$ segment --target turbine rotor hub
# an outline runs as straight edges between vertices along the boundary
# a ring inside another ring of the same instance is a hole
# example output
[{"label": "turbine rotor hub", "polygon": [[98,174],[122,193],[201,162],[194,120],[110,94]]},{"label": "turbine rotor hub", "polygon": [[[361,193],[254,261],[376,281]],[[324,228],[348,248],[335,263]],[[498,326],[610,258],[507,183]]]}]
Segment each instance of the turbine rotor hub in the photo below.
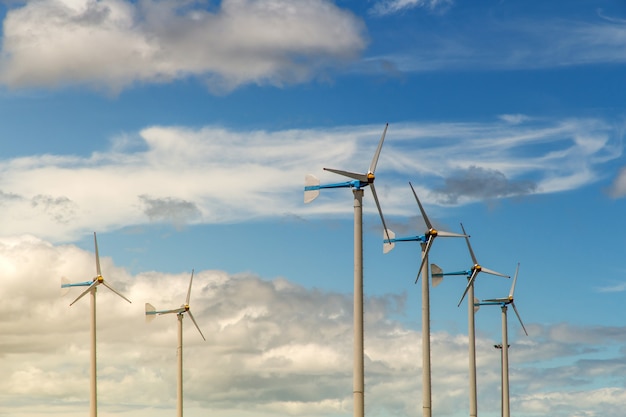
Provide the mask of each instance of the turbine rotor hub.
[{"label": "turbine rotor hub", "polygon": [[474,271],[475,269],[478,273],[479,272],[483,269],[482,268],[479,264],[475,264],[477,265],[474,265]]},{"label": "turbine rotor hub", "polygon": [[96,277],[96,280],[100,283],[102,283],[104,280],[104,278],[100,275]]},{"label": "turbine rotor hub", "polygon": [[433,228],[428,231],[428,235],[435,237],[438,235],[438,231],[435,229]]},{"label": "turbine rotor hub", "polygon": [[374,173],[370,172],[368,172],[367,175],[368,183],[370,183],[370,184],[374,182],[375,178],[375,177]]}]

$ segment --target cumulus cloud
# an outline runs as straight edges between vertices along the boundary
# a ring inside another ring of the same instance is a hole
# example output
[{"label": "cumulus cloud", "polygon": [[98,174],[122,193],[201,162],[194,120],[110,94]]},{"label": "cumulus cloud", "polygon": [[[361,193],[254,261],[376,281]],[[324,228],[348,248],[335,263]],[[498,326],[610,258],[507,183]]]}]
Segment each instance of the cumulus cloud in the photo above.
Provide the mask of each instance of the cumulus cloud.
[{"label": "cumulus cloud", "polygon": [[327,69],[354,59],[366,47],[364,24],[351,13],[327,0],[224,0],[214,9],[201,2],[103,0],[41,0],[27,2],[9,10],[4,21],[0,67],[0,81],[11,88],[34,87],[53,87],[79,84],[116,92],[134,83],[160,83],[191,76],[205,80],[216,91],[226,91],[248,83],[276,85],[305,82]]},{"label": "cumulus cloud", "polygon": [[[246,273],[232,275],[221,271],[196,271],[190,303],[195,318],[207,339],[203,341],[190,321],[184,319],[185,413],[194,416],[206,415],[207,409],[218,415],[269,415],[320,416],[345,414],[352,407],[352,300],[350,295],[305,288],[283,278],[270,280]],[[11,302],[0,304],[0,366],[3,400],[0,411],[11,416],[40,416],[55,412],[71,417],[83,415],[88,406],[89,302],[85,298],[70,307],[78,289],[60,299],[58,277],[65,275],[74,282],[93,279],[95,273],[94,254],[71,245],[57,245],[29,236],[0,239],[0,274],[3,278],[0,297]],[[98,332],[99,405],[102,413],[161,417],[170,414],[175,406],[176,320],[174,315],[162,315],[145,324],[144,303],[148,302],[160,309],[176,308],[185,301],[189,272],[170,274],[153,271],[133,275],[101,253],[102,272],[106,279],[133,302],[129,304],[102,286],[97,292]],[[581,352],[607,352],[607,347],[624,344],[624,328],[557,325],[543,327],[528,322],[531,338],[511,341],[515,347],[511,355],[512,404],[525,415],[566,415],[561,403],[576,389],[593,384],[589,394],[577,399],[578,412],[610,412],[623,403],[624,353],[608,353],[603,357],[580,358]],[[365,299],[366,404],[372,415],[409,415],[420,406],[421,333],[392,318],[403,311],[404,296],[392,294]],[[433,407],[452,417],[467,406],[467,336],[441,331],[432,333],[433,379]],[[480,380],[479,399],[497,409],[500,380],[499,358],[491,340],[478,336],[477,347]],[[616,384],[598,385],[597,376],[608,374]],[[35,277],[37,285],[24,285]]]},{"label": "cumulus cloud", "polygon": [[[37,155],[0,161],[0,202],[5,216],[12,221],[0,224],[0,234],[31,233],[55,240],[71,239],[88,231],[112,229],[124,225],[139,225],[151,222],[167,222],[175,225],[235,222],[289,215],[348,215],[344,204],[323,192],[314,204],[303,205],[303,178],[306,173],[317,174],[322,182],[337,182],[337,175],[321,170],[327,167],[366,172],[383,128],[382,124],[367,126],[349,126],[327,129],[272,131],[237,131],[215,126],[192,129],[181,127],[152,126],[135,133],[125,133],[124,138],[132,136],[133,146],[123,146],[113,139],[112,148],[85,156],[67,155]],[[377,190],[383,206],[390,215],[414,215],[413,210],[405,202],[414,200],[405,182],[412,179],[421,198],[433,201],[458,204],[531,193],[550,193],[574,189],[601,180],[604,164],[621,156],[620,134],[600,119],[567,119],[563,120],[531,121],[516,124],[500,121],[489,123],[391,124],[377,168]],[[374,211],[374,205],[366,205],[365,210]]]}]

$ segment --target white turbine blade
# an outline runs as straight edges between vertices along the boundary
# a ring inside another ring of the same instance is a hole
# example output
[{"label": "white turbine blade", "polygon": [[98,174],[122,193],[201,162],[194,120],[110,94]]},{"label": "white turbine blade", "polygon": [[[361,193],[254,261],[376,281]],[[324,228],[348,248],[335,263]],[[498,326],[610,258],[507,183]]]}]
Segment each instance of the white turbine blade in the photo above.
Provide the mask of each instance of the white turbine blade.
[{"label": "white turbine blade", "polygon": [[70,282],[66,277],[61,277],[61,284],[60,295],[63,296],[67,294],[70,290],[71,287],[69,286]]},{"label": "white turbine blade", "polygon": [[464,236],[465,234],[465,239],[474,265],[478,265],[478,263],[475,256],[470,243],[469,240],[469,234],[468,236],[461,222],[461,226]]},{"label": "white turbine blade", "polygon": [[412,191],[416,201],[418,205],[422,216],[426,224],[428,230],[430,230],[433,228],[431,223],[427,215],[426,214],[424,209],[413,187],[411,182],[409,182],[410,187]]},{"label": "white turbine blade", "polygon": [[149,322],[153,320],[157,314],[156,315],[156,310],[154,306],[149,303],[145,303],[145,316],[146,322]]},{"label": "white turbine blade", "polygon": [[511,276],[498,272],[482,267],[481,268],[481,272],[483,272],[489,274],[503,277],[508,278]]},{"label": "white turbine blade", "polygon": [[388,126],[388,122],[385,127],[377,148],[369,168],[369,173],[375,173],[375,171],[379,157],[383,144]]},{"label": "white turbine blade", "polygon": [[130,303],[132,303],[132,302],[109,284],[105,281],[103,279],[102,284],[119,296],[125,300]]},{"label": "white turbine blade", "polygon": [[474,297],[474,311],[475,313],[479,311],[480,307],[479,302],[480,302],[478,298]]},{"label": "white turbine blade", "polygon": [[189,305],[190,297],[191,290],[194,273],[194,269],[192,269],[192,271],[189,286],[186,298],[186,305]]},{"label": "white turbine blade", "polygon": [[[386,232],[387,230],[386,224],[384,218],[382,211],[373,182],[370,185],[371,190],[382,222],[384,231]],[[387,239],[389,239],[389,236],[387,236]]]},{"label": "white turbine blade", "polygon": [[514,303],[515,302],[511,302],[511,304],[518,319],[526,335],[528,336],[527,330],[526,329],[522,321],[518,311]]},{"label": "white turbine blade", "polygon": [[307,174],[305,177],[305,182],[304,203],[306,204],[311,202],[318,197],[320,193],[319,188],[307,190],[306,187],[316,187],[320,185],[319,179],[313,175]]},{"label": "white turbine blade", "polygon": [[516,270],[511,288],[509,295],[509,299],[513,300],[514,293],[516,282],[518,276],[519,268],[520,264],[518,262],[516,269]]},{"label": "white turbine blade", "polygon": [[339,175],[345,176],[351,178],[364,182],[368,182],[368,179],[366,174],[360,174],[347,171],[328,168],[323,168],[324,170],[335,173]]},{"label": "white turbine blade", "polygon": [[428,241],[427,241],[425,250],[422,253],[422,257],[419,269],[416,278],[415,282],[416,284],[418,280],[429,253],[431,247],[434,240],[434,236],[430,235],[429,236]]},{"label": "white turbine blade", "polygon": [[189,316],[197,329],[205,342],[206,340],[206,339],[200,329],[195,320],[195,319],[192,314],[190,310],[186,311],[188,312]]},{"label": "white turbine blade", "polygon": [[96,232],[94,232],[94,237],[95,253],[96,261],[97,275],[98,277],[102,276],[101,271],[100,264],[98,247],[96,235]]},{"label": "white turbine blade", "polygon": [[71,306],[75,303],[81,298],[89,292],[91,291],[91,289],[98,285],[99,281],[97,279],[93,281],[91,285],[89,285],[87,289],[76,298],[70,305]]},{"label": "white turbine blade", "polygon": [[467,237],[467,235],[450,232],[438,230],[437,232],[437,236],[440,237]]},{"label": "white turbine blade", "polygon": [[[384,242],[383,245],[383,253],[387,253],[394,249],[395,245],[395,242]],[[395,234],[392,230],[386,229],[383,233],[383,239],[390,240],[395,238]]]},{"label": "white turbine blade", "polygon": [[508,298],[497,298],[495,299],[484,299],[483,302],[488,303],[503,303],[505,304],[509,302],[511,300]]},{"label": "white turbine blade", "polygon": [[457,306],[458,308],[462,302],[469,289],[473,284],[478,273],[478,271],[479,270],[475,269],[473,270],[467,285],[461,298]]},{"label": "white turbine blade", "polygon": [[433,263],[433,264],[430,265],[431,271],[431,276],[432,284],[433,288],[439,285],[443,280],[443,270],[437,265]]}]

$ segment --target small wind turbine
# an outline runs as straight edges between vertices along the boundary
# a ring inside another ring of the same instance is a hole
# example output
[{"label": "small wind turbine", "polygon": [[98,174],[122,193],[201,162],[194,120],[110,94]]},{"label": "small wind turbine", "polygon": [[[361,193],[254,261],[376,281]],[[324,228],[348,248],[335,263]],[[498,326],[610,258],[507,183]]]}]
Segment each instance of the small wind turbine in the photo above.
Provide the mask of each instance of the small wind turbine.
[{"label": "small wind turbine", "polygon": [[354,407],[353,411],[354,417],[364,417],[364,349],[363,316],[363,265],[362,210],[363,188],[370,186],[385,231],[387,229],[374,185],[375,171],[388,127],[387,123],[367,172],[363,174],[328,168],[323,169],[352,179],[351,181],[322,185],[316,177],[309,174],[305,176],[304,203],[310,203],[319,195],[320,189],[333,188],[353,188],[354,202],[354,313],[354,334],[353,395]]},{"label": "small wind turbine", "polygon": [[184,313],[187,313],[203,339],[206,340],[195,320],[193,314],[191,313],[189,304],[194,271],[192,270],[189,286],[185,302],[179,308],[167,310],[161,310],[157,311],[154,306],[149,303],[145,304],[146,323],[152,321],[156,315],[160,315],[174,313],[177,315],[178,327],[177,366],[177,417],[183,417],[183,382],[182,377],[183,355],[183,327],[182,322]]},{"label": "small wind turbine", "polygon": [[[436,230],[431,223],[411,183],[409,182],[411,189],[427,227],[427,231],[422,235],[396,238],[394,232],[390,230],[385,230],[383,244],[383,252],[387,253],[395,247],[395,242],[399,242],[416,241],[421,243],[422,251],[420,268],[419,268],[415,282],[419,279],[420,274],[423,272],[426,278],[422,280],[422,334],[423,368],[423,417],[431,417],[432,411],[430,347],[430,308],[428,274],[428,254],[436,237],[464,237],[466,235],[443,231]],[[433,282],[433,287],[441,281]]]},{"label": "small wind turbine", "polygon": [[97,417],[97,375],[96,352],[96,296],[97,286],[102,284],[119,296],[130,303],[132,302],[104,280],[101,271],[96,233],[94,231],[94,237],[95,253],[97,276],[90,281],[75,283],[70,283],[64,276],[61,280],[61,294],[63,295],[67,293],[71,287],[88,287],[69,305],[71,306],[88,293],[90,293],[91,319],[91,332],[90,336],[91,342],[90,399],[90,417]]},{"label": "small wind turbine", "polygon": [[500,305],[502,313],[502,343],[501,347],[502,351],[501,360],[502,394],[502,417],[510,417],[509,379],[508,364],[508,342],[507,307],[509,304],[512,306],[525,334],[528,336],[527,332],[516,307],[514,303],[514,292],[519,269],[519,263],[518,263],[512,285],[508,297],[503,298],[489,299],[483,301],[475,304],[476,310],[483,305]]},{"label": "small wind turbine", "polygon": [[468,301],[468,334],[469,356],[469,367],[470,379],[469,383],[470,389],[470,417],[477,417],[477,392],[476,369],[475,336],[475,308],[474,304],[477,300],[474,296],[474,282],[478,274],[482,272],[493,275],[509,278],[510,276],[482,267],[478,262],[475,256],[470,243],[469,238],[462,224],[461,226],[473,262],[473,266],[468,270],[448,273],[444,273],[440,267],[435,264],[431,264],[431,270],[433,286],[438,285],[445,275],[463,275],[468,277],[468,283],[458,305],[459,307],[466,294],[470,301]]}]

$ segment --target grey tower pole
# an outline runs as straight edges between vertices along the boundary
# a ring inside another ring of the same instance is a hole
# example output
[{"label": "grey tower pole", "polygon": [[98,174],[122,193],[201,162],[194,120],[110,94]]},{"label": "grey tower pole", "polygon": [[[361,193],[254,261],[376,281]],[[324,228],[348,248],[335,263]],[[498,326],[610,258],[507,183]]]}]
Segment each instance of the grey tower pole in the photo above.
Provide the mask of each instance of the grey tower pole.
[{"label": "grey tower pole", "polygon": [[97,417],[97,386],[96,341],[96,288],[95,286],[91,289],[90,294],[91,326],[90,333],[91,342],[90,355],[91,355],[90,362],[90,417]]},{"label": "grey tower pole", "polygon": [[177,314],[178,324],[178,335],[177,358],[177,417],[183,417],[183,379],[182,377],[183,371],[183,316],[182,312]]},{"label": "grey tower pole", "polygon": [[477,417],[477,389],[476,366],[475,337],[475,324],[474,285],[472,284],[469,288],[467,293],[468,313],[468,334],[469,356],[469,390],[470,412],[470,417]]},{"label": "grey tower pole", "polygon": [[353,309],[354,331],[354,339],[353,354],[354,358],[353,371],[353,400],[354,404],[353,417],[364,417],[364,341],[363,318],[363,269],[362,214],[362,199],[364,194],[362,189],[353,189],[354,199],[354,294]]},{"label": "grey tower pole", "polygon": [[[431,402],[432,402],[431,387],[431,365],[430,342],[430,312],[429,289],[429,282],[428,259],[426,259],[421,272],[422,280],[422,340],[423,362],[423,376],[422,380],[423,390],[423,417],[431,417],[432,413]],[[426,249],[426,243],[421,243],[422,255],[427,258]]]},{"label": "grey tower pole", "polygon": [[501,307],[502,313],[502,413],[503,417],[510,417],[509,393],[508,350],[508,340],[507,317],[507,305],[505,304]]}]

